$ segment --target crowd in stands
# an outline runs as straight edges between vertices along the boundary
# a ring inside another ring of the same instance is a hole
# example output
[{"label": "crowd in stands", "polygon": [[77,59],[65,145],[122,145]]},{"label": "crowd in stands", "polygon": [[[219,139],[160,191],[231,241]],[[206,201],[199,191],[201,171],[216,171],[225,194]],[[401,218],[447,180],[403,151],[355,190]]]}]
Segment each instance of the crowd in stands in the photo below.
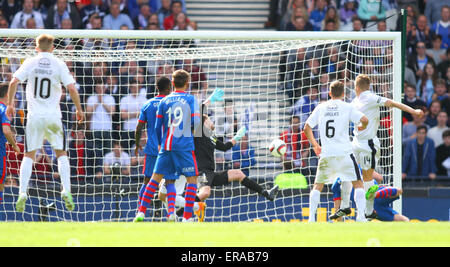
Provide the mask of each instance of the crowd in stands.
[{"label": "crowd in stands", "polygon": [[[403,102],[411,107],[424,109],[425,118],[415,118],[405,113],[403,123],[403,147],[404,151],[403,172],[405,177],[430,177],[450,176],[449,160],[450,142],[450,102],[448,89],[450,85],[450,0],[433,1],[415,0],[272,0],[269,20],[266,26],[282,31],[398,31],[404,27],[398,10],[403,9],[407,11],[407,42],[405,62],[405,81]],[[69,152],[73,176],[80,180],[91,176],[94,181],[105,180],[104,175],[114,177],[114,163],[120,163],[119,172],[125,176],[140,174],[143,163],[142,157],[136,158],[134,154],[134,131],[140,108],[146,100],[155,95],[154,81],[161,76],[169,76],[174,70],[183,68],[192,74],[191,92],[203,98],[208,87],[207,75],[195,61],[189,60],[174,61],[78,62],[66,62],[76,80],[87,115],[87,124],[80,126],[75,123],[73,105],[67,94],[62,94],[66,99],[61,106],[69,141]],[[301,129],[308,116],[320,102],[328,99],[328,84],[335,79],[345,80],[349,89],[354,76],[359,73],[371,74],[381,80],[392,71],[392,51],[388,43],[385,49],[373,49],[381,43],[344,43],[334,46],[315,47],[313,55],[307,47],[281,54],[279,78],[281,87],[292,100],[293,115],[290,119],[289,126],[280,136],[288,145],[283,165],[286,171],[295,171],[315,164],[312,151]],[[188,17],[185,0],[82,0],[78,1],[60,0],[1,0],[0,5],[0,28],[31,29],[145,30],[197,30],[197,24]],[[195,46],[195,41],[113,41],[101,39],[58,39],[56,49],[110,49],[125,50],[134,48],[183,47]],[[229,153],[218,157],[224,162],[222,168],[241,167],[246,170],[255,165],[254,150],[244,137],[243,142]],[[36,176],[45,176],[50,168],[55,168],[51,153],[43,148],[35,165]],[[360,62],[356,59],[344,59],[342,49],[370,49],[371,56]],[[1,81],[9,81],[16,67],[10,62],[1,66]],[[389,112],[383,112],[381,132],[383,136],[391,136]],[[392,97],[382,83],[375,83],[373,90],[388,97]],[[23,125],[24,116],[22,112],[14,122],[15,126]],[[17,105],[19,114],[24,109],[20,96]],[[17,175],[18,167],[10,169],[10,175]],[[23,127],[16,127],[19,136],[23,136]],[[230,125],[222,127],[235,127],[236,119],[234,116]],[[345,96],[350,100],[355,96],[350,91]],[[8,158],[15,158],[14,153],[9,153]]]}]

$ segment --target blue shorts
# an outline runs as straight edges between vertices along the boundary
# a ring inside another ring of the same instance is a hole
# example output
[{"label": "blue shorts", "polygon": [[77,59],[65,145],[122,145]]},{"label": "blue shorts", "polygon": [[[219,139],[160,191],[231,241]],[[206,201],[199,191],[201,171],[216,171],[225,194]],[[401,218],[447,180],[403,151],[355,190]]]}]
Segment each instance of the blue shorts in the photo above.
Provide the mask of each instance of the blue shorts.
[{"label": "blue shorts", "polygon": [[148,154],[145,154],[144,164],[143,169],[143,174],[147,177],[149,178],[152,177],[154,168],[157,158],[157,156],[153,156]]},{"label": "blue shorts", "polygon": [[169,179],[170,175],[174,175],[176,174],[183,175],[187,177],[199,176],[197,162],[195,156],[194,151],[164,151],[160,152],[157,158],[154,170],[154,173],[161,174]]},{"label": "blue shorts", "polygon": [[[147,178],[151,178],[153,174],[155,165],[157,160],[157,156],[149,155],[150,154],[145,154],[144,164],[143,169],[143,173]],[[178,179],[179,175],[177,174],[173,174],[169,175],[165,175],[164,177],[165,179],[174,180]]]},{"label": "blue shorts", "polygon": [[399,213],[392,209],[391,205],[390,205],[395,199],[375,199],[374,204],[374,209],[376,212],[379,220],[382,221],[394,221],[394,216]]}]

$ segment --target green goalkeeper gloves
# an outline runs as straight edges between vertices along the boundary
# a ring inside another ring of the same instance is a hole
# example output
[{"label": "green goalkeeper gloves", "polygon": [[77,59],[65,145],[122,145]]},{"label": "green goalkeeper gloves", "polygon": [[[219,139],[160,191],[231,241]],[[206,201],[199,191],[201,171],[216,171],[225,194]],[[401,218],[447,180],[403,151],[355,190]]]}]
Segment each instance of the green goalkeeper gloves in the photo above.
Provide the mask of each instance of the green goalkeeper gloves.
[{"label": "green goalkeeper gloves", "polygon": [[233,140],[236,140],[234,141],[239,142],[246,133],[247,131],[246,127],[244,127],[246,126],[242,127],[238,130],[237,134],[233,137]]},{"label": "green goalkeeper gloves", "polygon": [[216,88],[212,94],[207,100],[209,100],[212,105],[215,102],[223,101],[224,91],[222,89]]}]

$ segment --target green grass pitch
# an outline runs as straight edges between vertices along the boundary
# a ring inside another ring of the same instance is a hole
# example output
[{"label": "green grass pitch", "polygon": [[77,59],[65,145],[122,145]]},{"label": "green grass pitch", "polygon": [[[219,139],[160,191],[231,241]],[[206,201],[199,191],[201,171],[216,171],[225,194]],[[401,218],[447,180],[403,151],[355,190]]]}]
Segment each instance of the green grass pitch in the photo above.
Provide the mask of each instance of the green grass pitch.
[{"label": "green grass pitch", "polygon": [[7,222],[0,224],[0,246],[56,246],[60,247],[71,246],[91,247],[96,246],[165,246],[194,247],[260,247],[335,246],[383,246],[387,247],[398,246],[450,246],[450,222],[386,223],[381,222],[361,223],[316,223],[312,224],[303,222],[275,222],[205,223],[120,223],[90,222],[86,223],[56,222],[52,223],[44,222]]}]

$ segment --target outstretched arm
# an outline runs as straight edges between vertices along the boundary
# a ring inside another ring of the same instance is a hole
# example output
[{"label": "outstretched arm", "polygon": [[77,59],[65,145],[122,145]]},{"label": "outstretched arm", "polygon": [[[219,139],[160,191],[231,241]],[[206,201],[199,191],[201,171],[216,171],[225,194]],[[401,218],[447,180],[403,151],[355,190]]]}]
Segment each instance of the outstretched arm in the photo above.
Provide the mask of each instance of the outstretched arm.
[{"label": "outstretched arm", "polygon": [[208,106],[206,105],[213,104],[215,102],[223,101],[224,91],[222,89],[216,88],[213,93],[212,93],[210,97],[203,102],[203,105]]},{"label": "outstretched arm", "polygon": [[69,93],[71,98],[73,101],[76,107],[76,113],[79,124],[83,122],[85,118],[83,110],[81,104],[81,102],[79,94],[74,83],[67,85],[67,89]]},{"label": "outstretched arm", "polygon": [[385,106],[388,107],[392,107],[397,108],[403,111],[419,117],[420,118],[424,116],[424,112],[420,109],[414,109],[402,103],[392,100],[388,100],[385,102]]},{"label": "outstretched arm", "polygon": [[11,130],[10,125],[6,124],[3,124],[2,127],[3,132],[7,140],[10,144],[14,150],[16,155],[19,155],[20,153],[20,148],[17,146],[14,135]]}]

